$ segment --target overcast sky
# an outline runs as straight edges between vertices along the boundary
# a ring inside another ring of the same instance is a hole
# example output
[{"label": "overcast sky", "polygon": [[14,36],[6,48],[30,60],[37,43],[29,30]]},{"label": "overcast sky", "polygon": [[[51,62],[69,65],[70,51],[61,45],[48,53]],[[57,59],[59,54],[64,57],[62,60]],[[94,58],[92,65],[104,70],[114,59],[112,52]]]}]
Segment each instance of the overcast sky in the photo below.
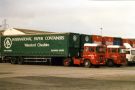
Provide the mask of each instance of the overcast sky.
[{"label": "overcast sky", "polygon": [[3,19],[7,19],[7,23],[8,23],[10,27],[24,28],[41,30],[59,32],[72,32],[88,34],[96,34],[100,36],[101,32],[100,28],[103,27],[103,35],[108,36],[120,36],[126,38],[135,38],[135,1],[127,1],[121,0],[117,1],[95,0],[0,0],[0,23],[2,24]]}]

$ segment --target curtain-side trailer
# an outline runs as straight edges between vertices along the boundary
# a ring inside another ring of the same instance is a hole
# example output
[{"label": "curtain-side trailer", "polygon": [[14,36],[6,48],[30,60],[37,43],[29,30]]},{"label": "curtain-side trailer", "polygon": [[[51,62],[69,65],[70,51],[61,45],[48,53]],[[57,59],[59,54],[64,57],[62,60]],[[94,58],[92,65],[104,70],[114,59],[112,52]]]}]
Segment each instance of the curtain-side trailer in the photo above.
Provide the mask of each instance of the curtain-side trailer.
[{"label": "curtain-side trailer", "polygon": [[2,56],[3,60],[10,60],[12,64],[23,64],[25,62],[46,62],[51,64],[52,62],[56,62],[63,61],[65,59],[73,57],[79,55],[80,39],[79,34],[75,33],[53,33],[49,34],[45,34],[33,35],[9,36],[2,36]]}]

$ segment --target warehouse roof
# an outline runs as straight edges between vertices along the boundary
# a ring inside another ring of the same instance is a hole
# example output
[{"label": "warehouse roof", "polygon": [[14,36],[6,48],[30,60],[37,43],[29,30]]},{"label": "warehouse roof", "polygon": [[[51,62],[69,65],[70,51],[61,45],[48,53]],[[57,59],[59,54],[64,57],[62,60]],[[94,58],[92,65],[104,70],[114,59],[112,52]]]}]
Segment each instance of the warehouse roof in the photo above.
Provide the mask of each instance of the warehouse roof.
[{"label": "warehouse roof", "polygon": [[40,34],[51,33],[53,32],[45,31],[35,30],[27,29],[13,28],[8,28],[10,29],[2,30],[1,29],[0,34],[3,35],[23,35],[36,34]]},{"label": "warehouse roof", "polygon": [[36,30],[26,29],[14,28],[15,29],[22,32],[26,34],[38,34],[49,33],[53,33],[48,31],[44,31]]}]

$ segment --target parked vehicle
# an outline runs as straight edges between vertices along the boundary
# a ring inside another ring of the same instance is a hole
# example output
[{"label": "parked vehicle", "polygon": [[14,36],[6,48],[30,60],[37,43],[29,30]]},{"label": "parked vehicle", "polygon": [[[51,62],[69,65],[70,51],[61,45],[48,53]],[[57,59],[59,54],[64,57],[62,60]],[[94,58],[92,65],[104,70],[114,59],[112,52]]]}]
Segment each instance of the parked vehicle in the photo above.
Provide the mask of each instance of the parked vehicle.
[{"label": "parked vehicle", "polygon": [[80,41],[79,34],[73,33],[51,33],[53,34],[49,34],[31,35],[13,36],[3,36],[2,39],[2,57],[4,61],[6,59],[11,60],[12,65],[13,64],[23,64],[25,62],[46,62],[52,64],[52,63],[57,61],[58,62],[63,60],[66,59],[79,55]]},{"label": "parked vehicle", "polygon": [[131,41],[131,45],[134,49],[135,47],[135,39],[130,39]]},{"label": "parked vehicle", "polygon": [[113,37],[113,45],[117,45],[122,46],[123,45],[123,41],[122,38],[118,37]]},{"label": "parked vehicle", "polygon": [[114,65],[119,67],[120,66],[126,63],[126,54],[125,53],[127,52],[124,51],[124,47],[116,45],[108,45],[106,51],[106,62],[107,66],[111,67],[114,66]]},{"label": "parked vehicle", "polygon": [[92,35],[82,34],[80,34],[80,48],[84,48],[84,44],[87,43],[92,43]]},{"label": "parked vehicle", "polygon": [[92,35],[92,43],[101,44],[102,44],[102,36],[98,35]]},{"label": "parked vehicle", "polygon": [[128,44],[132,45],[132,43],[130,39],[124,38],[123,39],[123,45],[124,47],[124,43],[128,43]]},{"label": "parked vehicle", "polygon": [[78,65],[84,65],[86,67],[91,67],[92,65],[96,66],[105,65],[105,46],[104,46],[100,44],[93,44],[87,43],[85,44],[84,45],[84,49],[82,53],[83,53],[81,57],[75,57],[71,58],[73,59],[73,64]]},{"label": "parked vehicle", "polygon": [[113,45],[113,37],[105,36],[104,38],[103,36],[102,43],[105,45]]},{"label": "parked vehicle", "polygon": [[[80,61],[79,65],[84,63],[85,67],[89,67],[92,65],[96,65],[98,66],[102,64],[103,66],[105,63],[105,58],[104,54],[105,52],[101,50],[103,49],[104,51],[102,44],[94,44],[82,42],[86,44],[84,44],[82,51],[80,51],[80,45],[82,45],[80,41],[80,35],[75,33],[53,33],[49,34],[31,35],[12,36],[3,36],[2,39],[2,60],[10,60],[12,64],[22,64],[25,62],[45,62],[51,64],[57,62],[61,62],[66,66],[68,66],[72,64],[77,64],[78,60]],[[87,40],[87,38],[85,38],[86,42]],[[89,40],[87,41],[91,42],[91,40]],[[102,42],[101,40],[100,42]]]},{"label": "parked vehicle", "polygon": [[102,44],[102,37],[98,35],[90,35],[84,34],[80,34],[80,40],[81,48],[84,48],[84,44],[87,43],[93,43],[98,44]]},{"label": "parked vehicle", "polygon": [[125,48],[126,46],[125,52],[126,50],[126,55],[127,65],[131,65],[135,63],[135,48],[134,48],[128,43],[124,43]]}]

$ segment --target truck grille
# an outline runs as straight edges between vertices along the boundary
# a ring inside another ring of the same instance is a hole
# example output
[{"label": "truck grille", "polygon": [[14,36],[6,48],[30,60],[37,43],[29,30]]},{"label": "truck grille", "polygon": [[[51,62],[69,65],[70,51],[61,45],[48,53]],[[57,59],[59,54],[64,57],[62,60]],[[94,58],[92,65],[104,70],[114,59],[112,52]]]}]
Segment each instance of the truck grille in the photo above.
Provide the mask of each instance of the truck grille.
[{"label": "truck grille", "polygon": [[103,62],[104,59],[103,56],[99,56],[99,59],[100,63]]}]

